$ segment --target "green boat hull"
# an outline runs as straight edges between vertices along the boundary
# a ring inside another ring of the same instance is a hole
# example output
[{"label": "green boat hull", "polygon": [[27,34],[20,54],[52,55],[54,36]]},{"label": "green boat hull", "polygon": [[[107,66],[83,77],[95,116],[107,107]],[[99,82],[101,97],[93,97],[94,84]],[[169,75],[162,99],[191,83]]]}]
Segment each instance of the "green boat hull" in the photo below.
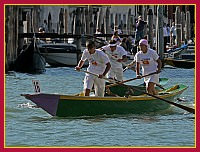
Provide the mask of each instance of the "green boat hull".
[{"label": "green boat hull", "polygon": [[[171,106],[168,104],[164,102],[159,100],[147,101],[137,101],[131,102],[127,100],[109,100],[105,101],[99,100],[86,100],[82,101],[78,100],[69,100],[61,99],[59,103],[58,108],[56,115],[57,116],[62,117],[73,116],[89,116],[102,115],[107,114],[105,115],[122,114],[137,114],[155,112],[167,109]],[[166,98],[169,99],[174,99],[172,98]]]},{"label": "green boat hull", "polygon": [[[39,94],[23,94],[26,98],[34,102],[35,104],[43,109],[53,116],[64,117],[68,117],[91,116],[101,115],[126,114],[137,114],[153,112],[161,111],[167,109],[172,105],[162,100],[157,99],[153,97],[145,95],[136,96],[122,97],[95,97],[77,96],[69,95],[49,94],[45,94],[41,93]],[[172,101],[182,93],[187,87],[183,85],[177,85],[160,92],[161,95],[157,95],[161,98]]]}]

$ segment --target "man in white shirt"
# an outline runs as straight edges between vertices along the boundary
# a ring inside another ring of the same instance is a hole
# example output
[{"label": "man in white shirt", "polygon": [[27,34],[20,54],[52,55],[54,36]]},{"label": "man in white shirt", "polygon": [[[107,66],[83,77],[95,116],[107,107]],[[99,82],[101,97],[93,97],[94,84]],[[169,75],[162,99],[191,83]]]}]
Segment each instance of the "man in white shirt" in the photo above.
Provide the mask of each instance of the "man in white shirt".
[{"label": "man in white shirt", "polygon": [[103,46],[101,49],[107,54],[110,59],[111,64],[111,68],[109,72],[108,73],[108,77],[112,79],[119,80],[117,81],[122,81],[123,79],[123,69],[122,62],[126,62],[127,60],[127,53],[124,49],[124,48],[116,44],[116,41],[112,40],[110,40],[109,45]]},{"label": "man in white shirt", "polygon": [[89,96],[90,92],[90,91],[94,85],[95,91],[95,96],[99,96],[102,97],[104,96],[105,86],[105,80],[103,79],[102,78],[107,74],[110,69],[111,65],[110,66],[110,61],[106,54],[100,50],[96,49],[95,46],[95,42],[90,40],[86,42],[86,45],[87,49],[85,49],[82,55],[81,59],[78,64],[75,68],[76,70],[80,71],[80,70],[84,64],[84,63],[87,59],[89,61],[89,65],[87,69],[87,71],[98,75],[98,77],[95,76],[91,74],[88,74],[86,73],[84,81],[84,84],[85,96]]},{"label": "man in white shirt", "polygon": [[160,58],[159,60],[159,56],[155,50],[149,48],[148,41],[145,39],[141,39],[139,42],[140,51],[136,53],[135,57],[136,63],[136,76],[139,78],[141,78],[140,71],[140,66],[142,67],[142,71],[143,75],[147,75],[154,72],[157,72],[157,74],[149,75],[151,76],[144,77],[144,81],[146,84],[146,89],[148,93],[155,95],[157,94],[157,91],[155,89],[155,85],[159,83],[159,75],[158,73],[160,72],[162,64]]}]

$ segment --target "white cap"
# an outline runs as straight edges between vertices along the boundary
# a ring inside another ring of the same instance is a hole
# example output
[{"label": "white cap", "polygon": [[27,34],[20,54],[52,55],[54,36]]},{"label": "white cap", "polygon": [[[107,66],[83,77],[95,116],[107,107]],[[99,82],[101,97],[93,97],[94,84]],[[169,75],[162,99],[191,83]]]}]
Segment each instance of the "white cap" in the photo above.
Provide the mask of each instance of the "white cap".
[{"label": "white cap", "polygon": [[109,44],[109,48],[111,46],[112,47],[118,45],[116,44]]}]

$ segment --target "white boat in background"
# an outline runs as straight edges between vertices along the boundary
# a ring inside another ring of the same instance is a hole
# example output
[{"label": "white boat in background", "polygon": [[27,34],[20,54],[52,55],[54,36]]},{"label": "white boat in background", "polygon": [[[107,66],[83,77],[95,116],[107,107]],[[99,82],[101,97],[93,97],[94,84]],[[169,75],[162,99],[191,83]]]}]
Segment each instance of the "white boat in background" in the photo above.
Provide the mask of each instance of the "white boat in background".
[{"label": "white boat in background", "polygon": [[67,66],[76,66],[78,63],[80,59],[82,54],[81,50],[77,50],[77,46],[73,44],[67,43],[42,43],[38,45],[40,52],[44,57],[46,61],[49,65],[54,67]]},{"label": "white boat in background", "polygon": [[[85,48],[86,47],[82,46],[82,50],[78,50],[76,45],[75,44],[67,43],[39,43],[38,46],[40,52],[45,59],[48,64],[53,67],[67,67],[67,66],[71,67],[76,66],[81,58],[82,54],[82,53]],[[130,54],[128,54],[127,57],[128,57],[128,61],[125,63],[128,64],[134,60],[134,55]],[[84,64],[84,66],[88,66],[88,62],[87,60]]]}]

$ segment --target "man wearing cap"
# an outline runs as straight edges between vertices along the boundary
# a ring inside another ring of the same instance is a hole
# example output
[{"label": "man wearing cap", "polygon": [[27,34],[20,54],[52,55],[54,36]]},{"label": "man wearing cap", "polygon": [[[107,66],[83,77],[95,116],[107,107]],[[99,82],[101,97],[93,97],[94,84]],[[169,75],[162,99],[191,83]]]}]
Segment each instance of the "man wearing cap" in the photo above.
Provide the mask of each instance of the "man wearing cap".
[{"label": "man wearing cap", "polygon": [[119,34],[117,29],[115,32],[114,30],[114,33],[112,37],[111,36],[111,40],[117,41],[116,42],[116,44],[120,45],[119,44],[121,43],[121,39],[119,35],[117,34]]},{"label": "man wearing cap", "polygon": [[104,45],[101,49],[107,54],[110,59],[111,64],[111,68],[109,72],[108,73],[108,77],[112,79],[119,80],[117,81],[122,81],[123,79],[123,69],[122,62],[126,62],[127,60],[127,53],[124,49],[124,48],[118,45],[117,45],[115,40],[110,40],[109,44],[105,46]]},{"label": "man wearing cap", "polygon": [[142,16],[138,16],[138,20],[136,22],[136,29],[135,40],[135,44],[138,44],[139,40],[143,38],[144,38],[144,28],[147,23],[146,21],[142,20]]},{"label": "man wearing cap", "polygon": [[141,78],[140,71],[140,66],[142,67],[142,71],[143,75],[147,75],[154,72],[157,72],[157,74],[154,74],[147,77],[144,77],[144,81],[146,84],[146,91],[151,94],[156,95],[157,93],[157,91],[155,89],[155,85],[159,83],[159,75],[158,73],[160,72],[162,64],[160,58],[159,60],[159,56],[155,50],[149,48],[148,43],[149,42],[145,39],[141,39],[139,42],[140,51],[136,53],[135,57],[136,63],[136,76],[139,78]]}]

